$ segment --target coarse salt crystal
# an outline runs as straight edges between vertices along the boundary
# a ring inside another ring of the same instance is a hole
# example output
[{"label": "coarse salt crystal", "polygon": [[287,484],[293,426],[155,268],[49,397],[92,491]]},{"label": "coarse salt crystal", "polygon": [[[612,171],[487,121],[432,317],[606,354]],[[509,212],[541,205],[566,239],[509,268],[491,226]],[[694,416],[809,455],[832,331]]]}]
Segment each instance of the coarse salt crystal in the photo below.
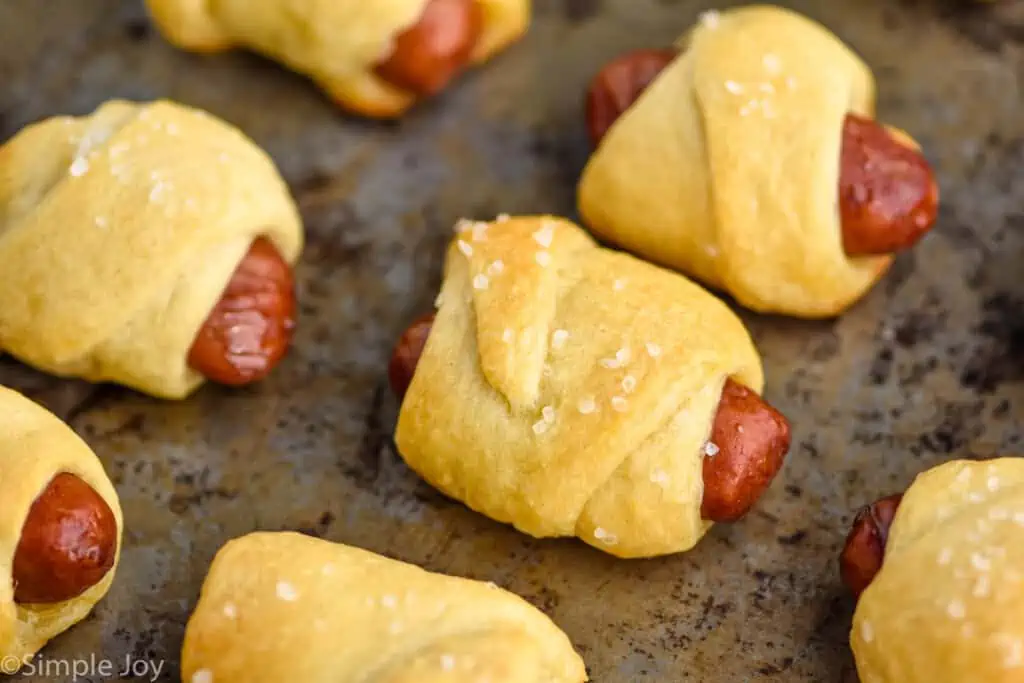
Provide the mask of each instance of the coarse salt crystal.
[{"label": "coarse salt crystal", "polygon": [[714,457],[720,452],[720,448],[716,444],[709,440],[705,443],[703,451],[705,456],[710,457]]},{"label": "coarse salt crystal", "polygon": [[473,280],[473,285],[474,289],[481,290],[487,289],[489,285],[489,278],[484,274],[480,273],[475,276]]},{"label": "coarse salt crystal", "polygon": [[556,414],[555,410],[552,406],[548,405],[543,407],[541,412],[543,417],[544,421],[550,424],[554,422]]},{"label": "coarse salt crystal", "polygon": [[74,160],[69,169],[70,176],[79,177],[83,175],[89,170],[89,163],[87,159],[83,157],[79,157]]},{"label": "coarse salt crystal", "polygon": [[658,358],[661,354],[661,347],[657,344],[652,342],[648,342],[644,345],[648,354],[651,358]]},{"label": "coarse salt crystal", "polygon": [[670,480],[668,474],[664,470],[660,469],[656,469],[651,472],[650,480],[651,482],[659,485],[664,486],[668,484]]},{"label": "coarse salt crystal", "polygon": [[995,492],[999,489],[1000,485],[1000,481],[999,477],[995,476],[990,476],[987,480],[986,484],[989,491],[991,492]]},{"label": "coarse salt crystal", "polygon": [[454,668],[455,664],[455,660],[453,656],[446,654],[441,656],[440,660],[441,666],[444,671],[450,671]]},{"label": "coarse salt crystal", "polygon": [[977,492],[972,492],[967,496],[967,500],[973,503],[979,503],[984,500],[984,496]]},{"label": "coarse salt crystal", "polygon": [[862,638],[865,643],[871,643],[874,638],[874,634],[872,626],[869,621],[866,620],[861,622],[861,634]]},{"label": "coarse salt crystal", "polygon": [[1006,654],[1003,660],[1003,664],[1004,668],[1020,668],[1024,662],[1024,647],[1019,640],[1013,639],[1008,637],[1004,642],[1005,644]]},{"label": "coarse salt crystal", "polygon": [[540,435],[546,432],[550,426],[549,423],[543,420],[534,423],[532,427],[533,430],[536,435]]},{"label": "coarse salt crystal", "polygon": [[191,683],[213,683],[214,679],[212,671],[208,669],[201,669],[194,672],[191,678]]},{"label": "coarse salt crystal", "polygon": [[542,227],[533,233],[533,239],[544,248],[549,248],[552,243],[554,235],[554,227],[550,224],[544,224]]},{"label": "coarse salt crystal", "polygon": [[97,216],[94,220],[95,226],[101,228],[105,228],[108,226],[108,222],[106,218],[101,216]]},{"label": "coarse salt crystal", "polygon": [[779,57],[772,53],[766,53],[762,59],[762,63],[766,70],[771,74],[775,74],[779,72],[781,68],[781,61]]},{"label": "coarse salt crystal", "polygon": [[978,570],[983,572],[988,571],[991,567],[991,561],[986,557],[978,553],[972,553],[971,558],[971,564]]},{"label": "coarse salt crystal", "polygon": [[582,414],[587,415],[595,412],[597,405],[594,399],[590,397],[585,397],[579,400],[577,407],[578,411]]},{"label": "coarse salt crystal", "polygon": [[489,264],[487,270],[487,274],[491,276],[495,276],[501,274],[504,269],[504,264],[502,260],[498,259]]},{"label": "coarse salt crystal", "polygon": [[717,28],[720,22],[720,13],[715,10],[708,10],[701,14],[700,19],[701,23],[710,28]]},{"label": "coarse salt crystal", "polygon": [[938,564],[943,565],[947,565],[951,561],[952,555],[952,550],[948,547],[944,547],[939,553],[937,559]]},{"label": "coarse salt crystal", "polygon": [[626,280],[619,278],[613,281],[613,291],[622,291],[626,285]]},{"label": "coarse salt crystal", "polygon": [[542,267],[547,267],[551,262],[551,258],[550,254],[546,251],[538,251],[535,255],[535,262]]},{"label": "coarse salt crystal", "polygon": [[605,544],[612,545],[617,542],[617,536],[614,534],[607,531],[601,527],[597,527],[594,531],[594,537],[598,540],[604,542]]},{"label": "coarse salt crystal", "polygon": [[615,357],[620,364],[624,366],[630,362],[631,358],[631,351],[629,347],[623,347],[616,352]]},{"label": "coarse salt crystal", "polygon": [[623,379],[621,384],[623,391],[627,393],[631,393],[635,390],[637,385],[637,381],[635,377],[631,375],[626,375]]},{"label": "coarse salt crystal", "polygon": [[503,342],[507,343],[511,343],[513,340],[514,334],[511,328],[505,328],[502,334],[502,338]]},{"label": "coarse salt crystal", "polygon": [[966,613],[964,604],[958,600],[952,600],[947,606],[946,610],[949,616],[955,619],[963,619]]},{"label": "coarse salt crystal", "polygon": [[235,619],[237,616],[237,610],[236,606],[232,603],[226,603],[223,607],[223,615],[229,619]]},{"label": "coarse salt crystal", "polygon": [[604,368],[609,369],[616,369],[621,366],[620,362],[614,358],[607,358],[599,360],[599,364]]},{"label": "coarse salt crystal", "polygon": [[397,604],[397,599],[394,595],[388,594],[381,597],[381,604],[385,607],[390,609],[395,607]]},{"label": "coarse salt crystal", "polygon": [[434,303],[435,308],[439,309],[442,305],[444,300],[443,292],[439,292],[435,298]]},{"label": "coarse salt crystal", "polygon": [[510,218],[509,214],[505,213],[503,213],[496,216],[496,222],[505,222],[509,220]]},{"label": "coarse salt crystal", "polygon": [[569,338],[569,332],[563,329],[558,329],[553,332],[551,342],[554,349],[561,349]]},{"label": "coarse salt crystal", "polygon": [[623,412],[627,410],[628,406],[628,402],[624,397],[616,395],[612,397],[611,401],[611,405],[613,409],[617,412]]},{"label": "coarse salt crystal", "polygon": [[743,86],[739,83],[735,81],[730,80],[725,82],[724,86],[727,91],[735,95],[743,94],[744,90]]},{"label": "coarse salt crystal", "polygon": [[293,585],[284,581],[279,581],[276,585],[276,594],[278,598],[284,601],[293,602],[298,598],[298,593]]},{"label": "coarse salt crystal", "polygon": [[984,598],[989,595],[990,587],[988,576],[982,576],[978,578],[971,594],[975,597],[980,598]]},{"label": "coarse salt crystal", "polygon": [[473,252],[473,247],[469,243],[462,239],[459,239],[457,242],[458,249],[466,256],[468,257],[472,256]]}]

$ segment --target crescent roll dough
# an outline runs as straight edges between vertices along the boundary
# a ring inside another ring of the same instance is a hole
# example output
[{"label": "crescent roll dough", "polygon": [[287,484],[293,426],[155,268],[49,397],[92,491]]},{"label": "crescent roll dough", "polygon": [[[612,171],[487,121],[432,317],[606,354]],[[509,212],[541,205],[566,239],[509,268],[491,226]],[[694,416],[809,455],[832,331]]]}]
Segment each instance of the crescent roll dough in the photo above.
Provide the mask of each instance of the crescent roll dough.
[{"label": "crescent roll dough", "polygon": [[[355,112],[374,117],[396,117],[415,104],[416,96],[385,81],[374,73],[375,66],[391,54],[395,38],[419,20],[429,0],[215,0],[146,0],[156,24],[172,43],[184,49],[202,52],[215,52],[241,46],[261,53],[311,78],[339,104]],[[531,16],[531,0],[476,0],[483,10],[484,28],[471,60],[481,63],[516,40],[526,31]]]},{"label": "crescent roll dough", "polygon": [[862,683],[1016,683],[1024,679],[1024,459],[1009,458],[986,461],[959,461],[947,463],[919,476],[904,496],[890,530],[882,569],[861,597],[854,618],[851,641]]},{"label": "crescent roll dough", "polygon": [[[0,578],[0,661],[0,673],[14,673],[20,663],[26,662],[51,639],[81,621],[106,594],[113,580],[120,552],[120,539],[123,523],[118,497],[100,462],[86,444],[68,427],[52,414],[16,392],[0,387]],[[23,605],[15,603],[12,576],[13,559],[31,506],[56,475],[61,473],[74,474],[88,484],[104,499],[116,518],[118,531],[117,557],[113,566],[101,581],[77,597],[64,602],[44,605]]]},{"label": "crescent roll dough", "polygon": [[28,127],[0,149],[0,294],[0,349],[46,372],[94,381],[114,381],[159,397],[182,398],[204,380],[187,366],[187,354],[198,332],[254,239],[266,235],[290,264],[297,260],[303,241],[300,219],[287,189],[269,157],[234,128],[199,111],[165,101],[143,105],[114,101],[83,118],[57,117]]},{"label": "crescent roll dough", "polygon": [[841,137],[846,113],[874,116],[874,79],[865,64],[826,29],[790,11],[769,7],[751,7],[707,15],[680,43],[681,54],[622,117],[615,122],[587,165],[579,187],[579,208],[586,222],[597,234],[658,263],[666,264],[730,294],[752,310],[812,317],[835,316],[861,297],[889,267],[891,256],[849,258],[843,250],[838,208]]},{"label": "crescent roll dough", "polygon": [[587,679],[584,666],[568,639],[545,615],[522,599],[491,584],[432,573],[363,550],[287,532],[254,533],[232,541],[218,552],[203,586],[198,605],[187,626],[182,655],[183,683],[277,683],[281,681],[386,683],[579,683]]},{"label": "crescent roll dough", "polygon": [[759,393],[764,383],[760,359],[744,326],[724,304],[685,278],[597,245],[576,225],[553,217],[530,217],[466,225],[449,250],[439,312],[401,409],[395,436],[398,449],[408,464],[441,491],[480,512],[536,537],[574,536],[619,557],[651,556],[688,550],[711,526],[700,518],[703,452],[726,378],[733,377]]}]

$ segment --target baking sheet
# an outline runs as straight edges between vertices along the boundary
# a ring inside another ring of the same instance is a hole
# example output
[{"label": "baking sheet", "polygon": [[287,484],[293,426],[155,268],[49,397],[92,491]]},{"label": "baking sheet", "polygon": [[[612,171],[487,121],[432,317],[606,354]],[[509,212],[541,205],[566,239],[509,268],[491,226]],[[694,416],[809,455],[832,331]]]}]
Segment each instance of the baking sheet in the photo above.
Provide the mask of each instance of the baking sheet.
[{"label": "baking sheet", "polygon": [[[306,81],[250,54],[199,57],[172,50],[149,26],[140,2],[125,0],[0,0],[0,141],[32,121],[54,114],[88,112],[107,98],[173,98],[208,110],[239,126],[273,154],[300,203],[310,244],[300,265],[301,325],[291,356],[267,382],[243,392],[208,386],[184,403],[159,402],[122,389],[50,379],[7,360],[0,362],[0,382],[22,389],[70,421],[98,452],[118,487],[126,519],[124,550],[115,586],[90,618],[46,648],[43,660],[149,663],[135,680],[174,680],[183,630],[211,557],[223,541],[254,529],[299,529],[445,572],[496,581],[542,607],[569,633],[598,683],[665,681],[856,681],[846,639],[853,604],[839,586],[836,557],[854,508],[903,487],[922,469],[954,457],[1020,453],[1024,381],[1024,95],[1024,3],[1010,1],[987,10],[965,10],[961,2],[866,0],[782,2],[827,24],[866,58],[879,76],[881,117],[915,134],[936,166],[944,197],[938,228],[859,305],[838,321],[814,323],[743,313],[765,358],[768,399],[793,420],[796,437],[787,467],[754,513],[741,524],[717,526],[695,552],[651,561],[617,561],[575,541],[534,541],[443,498],[405,468],[390,441],[398,407],[386,388],[385,368],[393,338],[433,301],[445,242],[456,218],[523,212],[574,213],[574,184],[589,151],[581,119],[582,89],[602,63],[628,49],[667,45],[705,9],[738,3],[659,0],[537,0],[536,24],[525,42],[398,124],[363,122],[341,115]],[[94,667],[83,676],[52,669],[12,680],[111,680]]]}]

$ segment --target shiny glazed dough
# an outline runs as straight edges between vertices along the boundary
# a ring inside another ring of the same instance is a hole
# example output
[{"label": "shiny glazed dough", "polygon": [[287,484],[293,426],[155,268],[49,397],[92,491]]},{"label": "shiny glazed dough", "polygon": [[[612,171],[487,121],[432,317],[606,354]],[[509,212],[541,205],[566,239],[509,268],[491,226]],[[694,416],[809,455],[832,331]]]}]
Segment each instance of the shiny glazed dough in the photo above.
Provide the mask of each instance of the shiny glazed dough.
[{"label": "shiny glazed dough", "polygon": [[401,409],[395,439],[405,461],[435,487],[482,513],[537,537],[574,536],[619,557],[643,557],[683,551],[695,545],[710,525],[700,518],[703,451],[727,376],[759,392],[764,384],[760,359],[742,322],[721,302],[687,279],[621,253],[600,248],[574,224],[553,217],[526,217],[488,223],[467,224],[449,249],[438,315]]},{"label": "shiny glazed dough", "polygon": [[860,599],[854,618],[851,641],[862,683],[1018,683],[1024,679],[1024,459],[1006,458],[988,461],[954,461],[919,475],[904,497],[891,528],[882,569]]},{"label": "shiny glazed dough", "polygon": [[[118,497],[100,462],[86,444],[68,427],[52,414],[16,392],[0,387],[0,536],[0,672],[15,673],[15,662],[26,662],[51,639],[81,621],[106,594],[114,578],[120,553],[120,539],[123,523]],[[56,475],[62,473],[74,474],[90,485],[105,501],[115,516],[118,530],[118,547],[114,565],[101,581],[77,597],[64,602],[44,605],[21,605],[15,603],[12,579],[12,564],[24,524],[32,504]]]},{"label": "shiny glazed dough", "polygon": [[251,534],[228,543],[215,558],[186,631],[182,655],[183,683],[277,683],[281,681],[389,683],[580,683],[586,680],[585,667],[566,636],[545,615],[518,597],[491,584],[432,573],[366,551],[289,532]]},{"label": "shiny glazed dough", "polygon": [[298,258],[303,239],[299,215],[286,187],[269,157],[236,129],[199,111],[165,101],[142,105],[113,100],[85,118],[57,117],[29,126],[0,149],[0,291],[0,349],[51,374],[120,383],[159,397],[182,398],[204,380],[187,366],[187,355],[197,334],[254,239],[265,234],[290,264]]},{"label": "shiny glazed dough", "polygon": [[[415,102],[415,95],[390,84],[375,75],[374,67],[390,55],[394,39],[403,31],[416,24],[426,5],[425,0],[219,0],[146,0],[155,22],[170,41],[183,49],[209,53],[241,46],[259,52],[311,78],[342,106],[367,116],[392,117],[402,114]],[[529,24],[532,0],[476,0],[484,11],[484,30],[473,56],[474,62],[482,62],[521,36]]]},{"label": "shiny glazed dough", "polygon": [[843,122],[847,113],[874,115],[874,80],[865,64],[825,28],[787,10],[762,6],[709,14],[680,42],[681,54],[609,131],[590,160],[579,186],[580,209],[586,223],[599,235],[656,262],[671,266],[731,295],[752,310],[814,318],[837,315],[861,297],[889,267],[891,256],[849,258],[844,254],[838,212],[838,181]]}]

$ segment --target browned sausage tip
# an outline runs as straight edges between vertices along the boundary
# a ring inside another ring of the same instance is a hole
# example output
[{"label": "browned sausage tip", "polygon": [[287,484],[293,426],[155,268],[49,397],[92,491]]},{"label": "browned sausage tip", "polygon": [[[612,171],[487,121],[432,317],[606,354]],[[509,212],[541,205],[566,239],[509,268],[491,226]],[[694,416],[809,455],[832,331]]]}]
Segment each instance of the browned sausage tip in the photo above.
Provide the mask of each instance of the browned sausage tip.
[{"label": "browned sausage tip", "polygon": [[425,97],[437,94],[460,72],[466,67],[483,30],[483,14],[478,0],[429,0],[423,13],[416,24],[403,32],[396,38],[394,51],[388,59],[376,67],[376,74],[391,84]]},{"label": "browned sausage tip", "polygon": [[742,518],[758,500],[782,467],[791,439],[791,432],[788,420],[749,388],[729,379],[725,384],[703,463],[704,495],[701,508],[702,518],[713,522],[731,522]]},{"label": "browned sausage tip", "polygon": [[593,80],[588,90],[586,100],[586,119],[592,143],[596,147],[615,121],[625,113],[662,71],[677,57],[675,50],[639,50],[627,54],[608,64]]},{"label": "browned sausage tip", "polygon": [[189,366],[211,380],[225,385],[240,386],[263,379],[283,358],[290,343],[295,325],[296,304],[292,269],[269,240],[260,237],[253,244],[233,275],[222,296],[199,331],[188,356]]},{"label": "browned sausage tip", "polygon": [[882,567],[889,531],[903,495],[897,494],[882,499],[860,510],[855,518],[840,557],[840,571],[843,582],[855,596],[859,597],[870,584]]},{"label": "browned sausage tip", "polygon": [[431,313],[423,316],[416,320],[402,335],[396,344],[389,362],[388,371],[390,385],[395,395],[400,399],[404,397],[412,381],[415,370],[429,337],[436,314]]},{"label": "browned sausage tip", "polygon": [[939,193],[931,168],[921,153],[898,140],[884,127],[871,119],[849,114],[844,121],[839,194],[844,250],[850,256],[882,255],[909,248],[922,238],[932,227],[937,216]]},{"label": "browned sausage tip", "polygon": [[62,602],[78,596],[99,582],[112,567],[116,556],[118,531],[115,517],[105,500],[83,480],[73,474],[61,473],[56,476],[31,506],[13,559],[12,574],[15,602],[22,604],[41,604]]}]

